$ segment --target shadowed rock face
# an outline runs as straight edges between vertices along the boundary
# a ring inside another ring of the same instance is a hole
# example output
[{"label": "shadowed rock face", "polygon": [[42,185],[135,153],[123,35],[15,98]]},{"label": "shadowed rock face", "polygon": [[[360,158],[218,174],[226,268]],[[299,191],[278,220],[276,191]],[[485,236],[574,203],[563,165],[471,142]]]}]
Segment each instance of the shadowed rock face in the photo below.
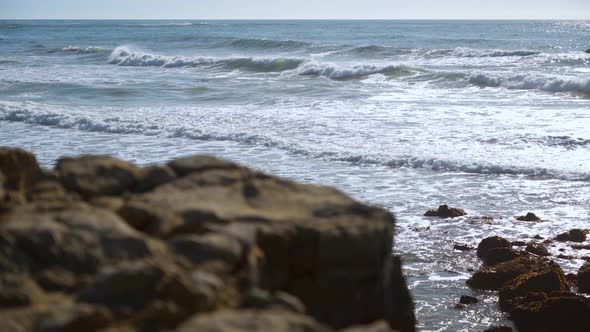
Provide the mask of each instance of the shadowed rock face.
[{"label": "shadowed rock face", "polygon": [[339,328],[414,331],[413,305],[403,277],[399,258],[392,256],[394,218],[388,211],[362,204],[331,188],[297,183],[271,176],[211,156],[193,156],[143,168],[109,156],[86,156],[60,159],[54,171],[41,170],[32,154],[16,149],[0,149],[0,283],[12,286],[0,288],[0,321],[13,322],[24,331],[90,330],[111,327],[142,331],[186,330],[213,331],[332,331]]}]

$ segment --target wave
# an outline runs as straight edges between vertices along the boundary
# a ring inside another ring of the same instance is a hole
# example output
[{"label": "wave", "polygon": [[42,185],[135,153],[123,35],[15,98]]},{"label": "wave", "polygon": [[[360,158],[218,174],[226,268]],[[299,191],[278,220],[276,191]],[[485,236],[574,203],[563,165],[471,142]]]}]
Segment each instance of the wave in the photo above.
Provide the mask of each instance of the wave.
[{"label": "wave", "polygon": [[140,24],[140,26],[153,27],[157,27],[176,26],[185,26],[204,25],[208,25],[208,23],[206,22],[200,22],[196,23],[190,22],[168,22],[166,23],[152,23]]},{"label": "wave", "polygon": [[363,78],[371,75],[380,74],[390,77],[397,77],[414,75],[419,72],[424,72],[425,70],[420,68],[402,65],[361,65],[346,65],[338,66],[338,65],[315,62],[306,62],[294,71],[295,75],[306,76],[324,77],[335,80],[346,80]]},{"label": "wave", "polygon": [[89,47],[71,46],[71,45],[65,47],[61,49],[61,51],[74,53],[85,54],[100,53],[105,52],[108,50],[107,49],[99,47],[95,47],[91,46]]},{"label": "wave", "polygon": [[551,92],[569,92],[585,94],[590,94],[590,78],[574,77],[543,76],[526,74],[520,75],[506,75],[483,73],[474,73],[469,78],[469,83],[482,87],[501,87],[509,89],[536,90]]},{"label": "wave", "polygon": [[268,72],[277,72],[294,69],[305,61],[301,59],[291,58],[219,58],[197,57],[185,57],[158,55],[138,51],[122,46],[115,48],[109,57],[108,63],[123,66],[152,66],[168,68],[208,66],[213,67],[224,67],[230,69],[244,69],[253,71]]},{"label": "wave", "polygon": [[571,181],[583,181],[590,182],[590,172],[566,171],[542,167],[495,164],[493,160],[488,163],[478,163],[471,160],[453,160],[410,155],[393,157],[370,155],[357,155],[341,151],[324,151],[303,147],[292,142],[281,140],[275,140],[266,136],[253,133],[237,132],[208,132],[201,128],[191,126],[177,119],[170,121],[160,121],[151,117],[147,117],[138,121],[136,116],[118,112],[87,112],[81,111],[73,112],[67,109],[59,110],[52,106],[32,103],[1,102],[0,107],[0,121],[18,122],[64,129],[74,129],[92,132],[119,134],[131,134],[149,136],[158,136],[172,138],[183,138],[207,141],[224,141],[243,142],[276,148],[296,154],[308,156],[314,158],[345,162],[356,164],[373,165],[396,168],[403,168],[426,169],[437,171],[494,175],[508,175],[550,178]]},{"label": "wave", "polygon": [[523,57],[537,55],[542,53],[538,51],[524,50],[497,50],[481,49],[461,48],[457,48],[452,51],[452,55],[458,57]]}]

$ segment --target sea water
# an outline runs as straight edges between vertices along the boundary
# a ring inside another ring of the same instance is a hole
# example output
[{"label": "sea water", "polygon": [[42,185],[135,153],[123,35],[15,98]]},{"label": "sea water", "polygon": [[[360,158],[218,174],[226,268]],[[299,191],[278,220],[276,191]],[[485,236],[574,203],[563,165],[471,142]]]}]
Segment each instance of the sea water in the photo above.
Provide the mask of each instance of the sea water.
[{"label": "sea water", "polygon": [[[479,263],[473,252],[453,251],[453,243],[476,245],[482,238],[493,234],[526,241],[535,235],[550,237],[572,228],[590,228],[590,55],[583,52],[590,47],[590,21],[83,21],[10,21],[0,21],[0,145],[18,146],[35,152],[44,166],[51,166],[59,156],[87,153],[109,153],[143,164],[164,161],[184,154],[207,153],[229,158],[274,174],[299,180],[335,186],[359,199],[393,210],[397,217],[395,252],[401,255],[415,302],[420,331],[479,331],[493,324],[510,324],[498,310],[495,293],[470,290],[464,283]],[[466,209],[470,216],[492,216],[494,220],[465,217],[446,221],[422,217],[426,210],[445,203]],[[572,250],[565,244],[548,248],[556,255],[561,249],[577,258],[569,260],[556,259],[567,272],[575,272],[589,252]],[[482,302],[462,310],[452,308],[461,294],[476,295]],[[514,219],[532,210],[546,221],[533,225]]]}]

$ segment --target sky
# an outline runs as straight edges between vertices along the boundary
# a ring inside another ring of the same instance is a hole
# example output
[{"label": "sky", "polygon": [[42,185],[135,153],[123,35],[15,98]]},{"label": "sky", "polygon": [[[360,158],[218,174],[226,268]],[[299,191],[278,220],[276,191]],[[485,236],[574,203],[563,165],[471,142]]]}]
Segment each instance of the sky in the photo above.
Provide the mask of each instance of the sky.
[{"label": "sky", "polygon": [[590,0],[0,0],[0,18],[5,19],[590,19]]}]

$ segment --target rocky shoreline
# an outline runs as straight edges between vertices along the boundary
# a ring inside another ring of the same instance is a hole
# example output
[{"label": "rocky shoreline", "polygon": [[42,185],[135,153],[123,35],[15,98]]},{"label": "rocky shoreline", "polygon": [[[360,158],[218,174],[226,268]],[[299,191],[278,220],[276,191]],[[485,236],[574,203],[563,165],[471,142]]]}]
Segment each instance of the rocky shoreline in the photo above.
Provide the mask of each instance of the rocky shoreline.
[{"label": "rocky shoreline", "polygon": [[34,155],[21,149],[0,148],[0,319],[3,331],[273,331],[415,331],[415,322],[412,301],[403,277],[400,258],[392,254],[395,217],[386,210],[362,204],[334,189],[298,183],[264,174],[212,156],[194,156],[177,159],[166,164],[142,167],[108,156],[84,156],[60,159],[53,170],[40,168]]}]

